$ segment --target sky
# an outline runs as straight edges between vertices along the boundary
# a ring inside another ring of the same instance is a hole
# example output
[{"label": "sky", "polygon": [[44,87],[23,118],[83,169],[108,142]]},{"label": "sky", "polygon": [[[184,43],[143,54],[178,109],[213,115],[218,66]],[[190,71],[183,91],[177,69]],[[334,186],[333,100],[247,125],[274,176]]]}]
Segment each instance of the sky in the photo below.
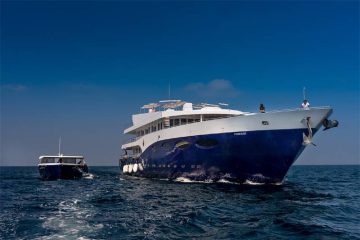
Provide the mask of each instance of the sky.
[{"label": "sky", "polygon": [[67,154],[81,154],[85,156],[89,165],[117,165],[122,143],[130,137],[123,134],[123,130],[131,125],[131,115],[139,112],[143,104],[168,98],[168,86],[171,85],[171,98],[193,102],[228,103],[230,108],[246,111],[257,111],[260,103],[264,103],[267,111],[299,107],[303,98],[303,87],[306,87],[306,97],[312,106],[331,106],[335,109],[331,118],[340,121],[339,128],[318,132],[314,139],[318,147],[308,146],[295,164],[360,164],[360,131],[359,40],[359,1],[210,1],[22,1],[1,1],[1,100],[0,165],[5,166],[36,166],[39,155],[58,154],[58,137],[62,137],[62,153]]}]

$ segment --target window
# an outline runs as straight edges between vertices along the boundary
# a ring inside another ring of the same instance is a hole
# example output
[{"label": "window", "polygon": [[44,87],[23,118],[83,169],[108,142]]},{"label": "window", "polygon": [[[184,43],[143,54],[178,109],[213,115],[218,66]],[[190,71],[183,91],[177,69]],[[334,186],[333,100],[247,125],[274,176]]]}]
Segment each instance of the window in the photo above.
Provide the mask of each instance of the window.
[{"label": "window", "polygon": [[62,163],[72,164],[76,164],[76,159],[74,158],[63,158],[62,161]]},{"label": "window", "polygon": [[42,160],[41,158],[41,163],[54,163],[55,161],[55,159],[53,158],[43,158]]},{"label": "window", "polygon": [[156,126],[152,126],[151,128],[151,132],[155,132],[156,130]]},{"label": "window", "polygon": [[227,118],[231,116],[229,115],[204,115],[203,118],[204,121],[214,120],[216,119]]},{"label": "window", "polygon": [[213,118],[209,115],[203,115],[203,121],[207,121],[212,119]]},{"label": "window", "polygon": [[185,119],[181,119],[181,125],[183,125],[187,124],[187,120]]},{"label": "window", "polygon": [[184,141],[182,141],[184,140],[180,141],[175,144],[175,148],[181,149],[185,149],[189,147],[191,144],[190,142]]},{"label": "window", "polygon": [[202,149],[209,149],[217,146],[218,145],[218,141],[216,139],[206,138],[201,138],[203,139],[199,139],[196,143],[195,146]]},{"label": "window", "polygon": [[174,126],[179,126],[180,122],[179,119],[174,119]]},{"label": "window", "polygon": [[188,122],[189,124],[194,122],[194,119],[188,119]]},{"label": "window", "polygon": [[174,120],[172,119],[170,119],[170,127],[173,127],[174,125]]}]

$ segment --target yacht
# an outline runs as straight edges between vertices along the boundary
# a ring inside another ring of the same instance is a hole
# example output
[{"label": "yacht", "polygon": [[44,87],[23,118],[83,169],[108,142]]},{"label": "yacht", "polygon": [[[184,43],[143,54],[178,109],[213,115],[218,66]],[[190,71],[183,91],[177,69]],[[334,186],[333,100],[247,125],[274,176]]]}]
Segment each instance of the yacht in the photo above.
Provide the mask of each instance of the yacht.
[{"label": "yacht", "polygon": [[56,156],[40,156],[39,159],[40,161],[38,165],[38,168],[41,178],[45,180],[66,179],[77,179],[82,177],[84,173],[88,173],[88,168],[83,156],[66,156],[61,154]]},{"label": "yacht", "polygon": [[39,161],[38,168],[41,178],[45,180],[68,179],[80,179],[83,175],[88,173],[88,167],[85,161],[83,156],[77,155],[63,155],[60,150],[61,146],[61,138],[59,141],[59,155],[48,155],[39,157]]},{"label": "yacht", "polygon": [[124,152],[119,161],[119,165],[123,174],[142,177],[176,180],[181,178],[193,181],[228,181],[240,183],[260,183],[281,184],[289,169],[307,145],[315,145],[312,140],[314,134],[325,124],[326,129],[337,126],[337,121],[327,120],[332,112],[332,107],[308,107],[276,111],[246,112],[229,109],[228,104],[209,104],[205,103],[195,104],[179,100],[165,100],[154,103],[146,104],[141,108],[143,112],[132,116],[132,126],[124,130],[124,134],[132,135],[131,139],[121,146]]}]

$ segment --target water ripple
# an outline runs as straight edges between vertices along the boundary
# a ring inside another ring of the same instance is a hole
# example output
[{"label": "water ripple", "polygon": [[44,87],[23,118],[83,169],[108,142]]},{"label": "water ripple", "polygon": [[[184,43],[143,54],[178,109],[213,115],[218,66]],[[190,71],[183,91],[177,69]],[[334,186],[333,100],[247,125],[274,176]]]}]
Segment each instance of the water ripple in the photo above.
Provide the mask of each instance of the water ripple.
[{"label": "water ripple", "polygon": [[358,218],[360,214],[359,167],[349,166],[293,166],[282,186],[259,186],[232,184],[225,181],[218,183],[190,183],[134,178],[120,175],[117,167],[97,167],[91,168],[92,175],[87,178],[73,181],[39,181],[36,168],[1,168],[1,184],[0,239],[169,239],[197,238],[202,239],[302,239],[360,239]]}]

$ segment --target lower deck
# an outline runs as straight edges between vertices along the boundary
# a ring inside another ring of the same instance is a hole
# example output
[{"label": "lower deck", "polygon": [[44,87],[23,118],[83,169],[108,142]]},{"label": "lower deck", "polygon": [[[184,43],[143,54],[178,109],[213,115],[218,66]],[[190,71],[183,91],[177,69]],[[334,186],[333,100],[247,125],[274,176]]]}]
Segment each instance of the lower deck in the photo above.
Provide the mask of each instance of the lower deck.
[{"label": "lower deck", "polygon": [[42,179],[46,180],[67,179],[78,179],[82,177],[84,172],[86,173],[88,172],[88,168],[86,164],[78,165],[80,164],[39,164],[38,167],[39,172]]},{"label": "lower deck", "polygon": [[[308,129],[300,129],[276,130],[225,133],[195,136],[164,140],[156,142],[137,158],[133,158],[123,159],[120,164],[121,170],[126,174],[145,177],[174,179],[180,177],[184,177],[194,180],[217,180],[222,179],[239,182],[250,180],[258,182],[281,182],[285,176],[288,170],[303,150],[305,146],[303,144],[303,133],[308,134]],[[313,129],[314,134],[317,129]]]}]

